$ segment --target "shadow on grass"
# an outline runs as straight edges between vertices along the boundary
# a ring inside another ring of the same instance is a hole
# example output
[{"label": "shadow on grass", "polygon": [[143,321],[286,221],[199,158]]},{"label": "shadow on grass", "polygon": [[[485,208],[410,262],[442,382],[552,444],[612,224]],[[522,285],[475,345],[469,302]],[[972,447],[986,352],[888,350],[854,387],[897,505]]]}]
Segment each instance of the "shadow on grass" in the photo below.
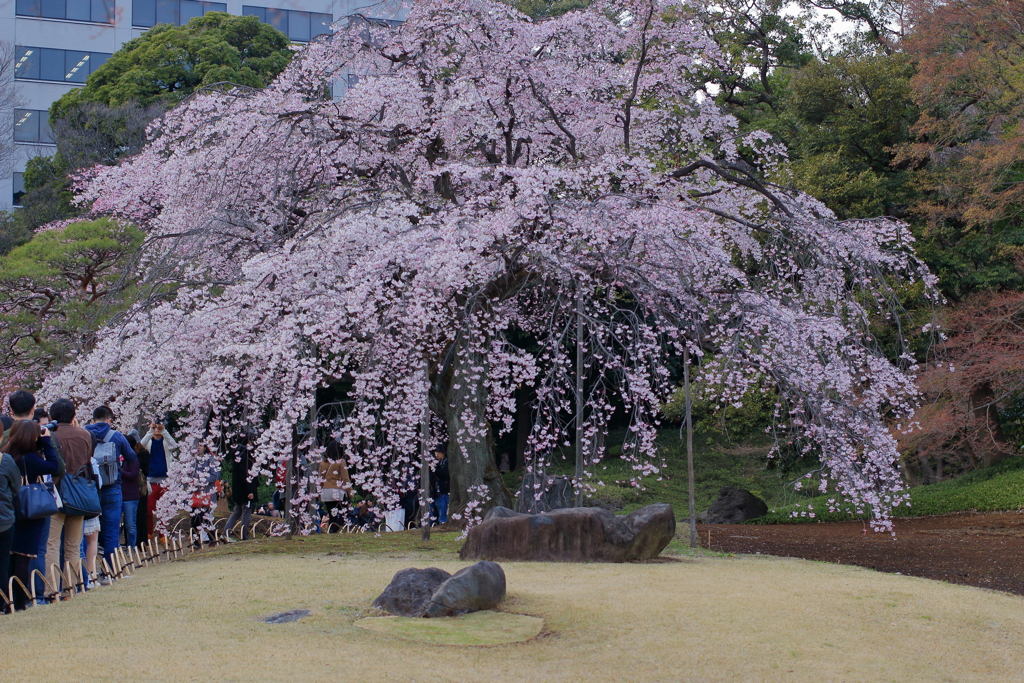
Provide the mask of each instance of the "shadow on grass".
[{"label": "shadow on grass", "polygon": [[418,530],[403,532],[393,532],[376,535],[372,533],[295,535],[292,539],[278,538],[261,538],[219,545],[215,548],[191,557],[218,557],[261,554],[319,554],[339,556],[356,555],[401,555],[416,554],[433,556],[446,559],[456,559],[462,543],[458,532],[432,532],[430,542],[423,541]]},{"label": "shadow on grass", "polygon": [[[459,532],[449,531],[432,532],[430,542],[423,542],[417,529],[412,531],[384,533],[377,535],[370,533],[342,534],[315,534],[307,536],[295,536],[291,539],[279,538],[261,538],[225,544],[198,554],[189,555],[184,559],[252,555],[295,555],[318,554],[329,556],[401,556],[418,555],[437,559],[456,560],[463,543]],[[677,535],[657,558],[644,562],[674,562],[705,557],[731,557],[732,554],[690,547],[688,538]]]}]

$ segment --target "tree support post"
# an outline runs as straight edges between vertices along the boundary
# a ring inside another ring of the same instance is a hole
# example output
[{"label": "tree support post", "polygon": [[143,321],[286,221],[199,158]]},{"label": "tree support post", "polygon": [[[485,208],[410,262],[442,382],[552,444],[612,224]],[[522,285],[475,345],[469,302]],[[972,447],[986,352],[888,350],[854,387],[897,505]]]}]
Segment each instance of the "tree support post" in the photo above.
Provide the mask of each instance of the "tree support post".
[{"label": "tree support post", "polygon": [[583,303],[581,294],[577,299],[576,324],[577,349],[576,358],[576,443],[575,466],[575,507],[579,508],[583,506],[583,487],[582,483],[584,466],[583,430],[583,420],[584,400],[583,396],[584,384],[583,379],[584,359],[583,336]]},{"label": "tree support post", "polygon": [[429,356],[424,359],[424,369],[426,388],[423,415],[421,421],[421,462],[420,466],[421,488],[421,513],[420,517],[421,541],[430,541],[430,475],[429,458],[431,454],[429,442],[430,436],[430,410],[429,401],[430,379],[429,371],[430,367]]},{"label": "tree support post", "polygon": [[696,529],[695,508],[695,487],[692,420],[692,399],[690,379],[689,353],[688,348],[684,347],[683,355],[684,363],[685,418],[688,478],[688,490],[690,537],[690,546],[694,549],[698,545]]}]

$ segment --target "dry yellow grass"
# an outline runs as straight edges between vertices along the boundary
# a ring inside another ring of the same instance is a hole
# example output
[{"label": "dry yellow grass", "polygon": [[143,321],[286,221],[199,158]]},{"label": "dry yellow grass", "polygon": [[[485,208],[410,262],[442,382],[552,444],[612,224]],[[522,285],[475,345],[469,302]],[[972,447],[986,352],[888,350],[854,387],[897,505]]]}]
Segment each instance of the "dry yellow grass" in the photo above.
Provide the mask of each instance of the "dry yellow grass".
[{"label": "dry yellow grass", "polygon": [[[484,648],[431,646],[355,628],[354,621],[370,614],[366,607],[399,568],[432,564],[454,572],[464,564],[412,555],[403,558],[317,555],[220,555],[146,568],[132,578],[66,603],[0,619],[0,681],[144,680],[173,681],[553,681],[1024,681],[1024,598],[849,567],[767,558],[700,558],[639,565],[504,564],[510,593],[503,610],[544,617],[550,630],[531,642]],[[256,618],[289,609],[311,609],[311,616],[294,623],[264,624]]]}]

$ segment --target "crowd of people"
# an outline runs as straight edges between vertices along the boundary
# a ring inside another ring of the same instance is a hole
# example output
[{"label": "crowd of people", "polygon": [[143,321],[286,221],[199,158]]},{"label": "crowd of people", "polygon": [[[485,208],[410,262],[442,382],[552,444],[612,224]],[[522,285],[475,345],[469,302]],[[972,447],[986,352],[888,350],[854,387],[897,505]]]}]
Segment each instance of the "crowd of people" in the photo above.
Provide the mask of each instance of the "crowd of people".
[{"label": "crowd of people", "polygon": [[[134,548],[157,536],[156,505],[167,490],[168,473],[178,445],[160,418],[150,422],[144,437],[136,430],[123,434],[112,426],[115,417],[109,406],[98,406],[86,424],[79,424],[75,402],[63,397],[46,408],[36,405],[36,398],[27,391],[14,391],[7,399],[10,415],[0,415],[4,430],[0,448],[0,588],[17,611],[26,608],[34,579],[36,600],[47,600],[47,588],[39,574],[50,577],[55,591],[89,590],[95,581],[108,585],[107,568],[113,567],[118,546]],[[208,449],[201,448],[192,479],[200,484],[191,501],[191,522],[198,544],[209,540],[218,498],[226,492],[233,506],[225,526],[227,542],[233,542],[231,531],[238,529],[241,541],[248,538],[253,514],[280,517],[284,508],[286,473],[279,470],[272,500],[260,503],[259,480],[252,472],[253,463],[246,434],[230,462],[231,485],[227,492],[219,475],[221,467]],[[370,496],[358,497],[337,440],[330,441],[319,467],[320,498],[312,513],[319,518],[318,531],[333,533],[348,528],[379,529],[384,522]],[[450,483],[446,450],[441,444],[434,451],[435,461],[430,478],[431,523],[446,523]],[[79,514],[61,503],[62,480],[66,477],[86,481],[98,494],[97,514]],[[398,492],[405,523],[419,521],[420,483],[418,474],[405,479]],[[51,494],[56,512],[25,513],[28,488]],[[69,576],[82,578],[70,587],[61,583]]]}]

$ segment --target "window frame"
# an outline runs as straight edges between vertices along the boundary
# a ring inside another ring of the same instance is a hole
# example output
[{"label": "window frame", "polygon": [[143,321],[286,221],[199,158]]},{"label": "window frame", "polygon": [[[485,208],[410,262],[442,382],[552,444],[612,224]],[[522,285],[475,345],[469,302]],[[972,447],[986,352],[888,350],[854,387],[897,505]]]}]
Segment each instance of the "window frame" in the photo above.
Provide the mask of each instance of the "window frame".
[{"label": "window frame", "polygon": [[[23,108],[16,108],[14,112],[14,142],[18,144],[39,145],[56,145],[50,126],[48,111]],[[35,135],[31,137],[19,139],[19,132],[26,130],[21,128],[26,118],[36,117],[30,122]],[[19,117],[23,118],[19,122]]]},{"label": "window frame", "polygon": [[[182,21],[182,0],[132,0],[132,28],[147,29],[161,23],[166,23],[176,26],[182,26],[188,23]],[[198,3],[202,9],[202,14],[190,16],[189,20],[213,12],[228,12],[226,2],[216,2],[208,0],[184,0]],[[173,5],[174,21],[161,21],[159,11],[161,1],[166,4],[163,10],[167,11]],[[143,12],[137,9],[145,7]],[[152,23],[148,23],[151,17]]]},{"label": "window frame", "polygon": [[[107,53],[23,45],[15,45],[15,80],[61,83],[72,85],[83,85],[88,77],[112,56],[111,52]],[[81,80],[71,80],[68,76],[82,66],[77,63],[69,68],[67,61],[69,53],[75,53],[86,56],[81,62],[88,62],[86,72]],[[18,72],[21,63],[30,58],[35,61],[35,76],[25,76]],[[44,77],[44,65],[49,73],[57,73],[58,60],[61,78]],[[60,53],[59,61],[54,53]]]},{"label": "window frame", "polygon": [[[287,35],[290,41],[300,43],[307,43],[311,42],[321,35],[327,35],[331,33],[330,25],[334,23],[333,13],[327,12],[315,12],[311,10],[295,10],[286,8],[246,5],[242,5],[242,16],[255,16],[263,23],[273,26]],[[307,27],[308,38],[295,38],[292,29],[293,20],[298,25]],[[284,30],[275,23],[268,20],[269,12],[274,12],[276,16],[283,13],[285,25]],[[329,17],[331,19],[326,23],[324,32],[315,33],[315,27],[318,21],[322,23],[324,19]]]},{"label": "window frame", "polygon": [[[41,19],[49,21],[62,21],[91,24],[103,26],[113,26],[115,10],[114,0],[15,0],[15,16],[24,18]],[[85,8],[89,18],[75,17],[69,16],[68,6],[73,4],[80,9]]]}]

